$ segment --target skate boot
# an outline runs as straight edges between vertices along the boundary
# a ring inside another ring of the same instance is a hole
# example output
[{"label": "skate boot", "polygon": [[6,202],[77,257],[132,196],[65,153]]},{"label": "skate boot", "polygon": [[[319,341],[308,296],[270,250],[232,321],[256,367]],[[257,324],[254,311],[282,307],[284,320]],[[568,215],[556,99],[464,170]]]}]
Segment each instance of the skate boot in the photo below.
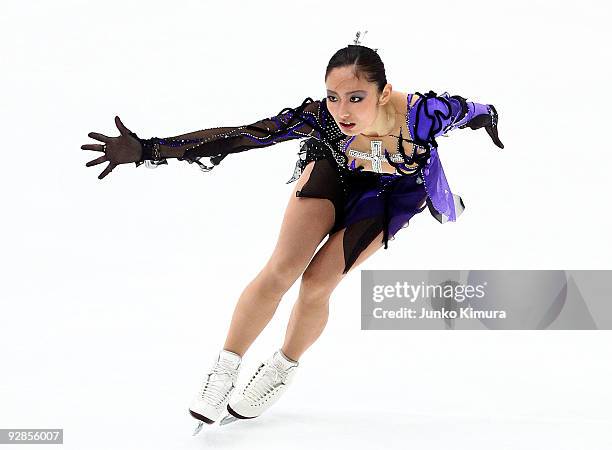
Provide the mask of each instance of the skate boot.
[{"label": "skate boot", "polygon": [[260,415],[277,401],[287,388],[294,377],[299,363],[288,359],[279,348],[267,361],[260,364],[255,373],[244,387],[234,391],[227,405],[228,415],[221,420],[220,425],[224,425],[239,419],[245,419],[254,418]]},{"label": "skate boot", "polygon": [[206,376],[197,395],[193,400],[188,410],[192,416],[200,421],[194,433],[195,436],[201,429],[204,423],[212,424],[218,419],[221,414],[225,412],[227,403],[231,392],[235,386],[239,371],[241,362],[241,356],[233,352],[225,350],[221,350],[209,373]]}]

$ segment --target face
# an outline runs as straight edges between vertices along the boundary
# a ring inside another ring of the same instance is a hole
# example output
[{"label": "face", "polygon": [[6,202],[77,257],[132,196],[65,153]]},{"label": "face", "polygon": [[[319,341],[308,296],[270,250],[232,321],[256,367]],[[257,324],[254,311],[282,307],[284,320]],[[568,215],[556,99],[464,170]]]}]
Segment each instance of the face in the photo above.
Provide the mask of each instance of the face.
[{"label": "face", "polygon": [[[390,99],[390,84],[386,85],[382,93],[379,93],[376,83],[367,81],[364,77],[356,78],[354,71],[354,66],[347,66],[332,69],[325,81],[327,92],[327,108],[342,132],[346,135],[357,135],[375,126],[382,116],[380,112],[382,108]],[[343,124],[354,124],[347,126]]]}]

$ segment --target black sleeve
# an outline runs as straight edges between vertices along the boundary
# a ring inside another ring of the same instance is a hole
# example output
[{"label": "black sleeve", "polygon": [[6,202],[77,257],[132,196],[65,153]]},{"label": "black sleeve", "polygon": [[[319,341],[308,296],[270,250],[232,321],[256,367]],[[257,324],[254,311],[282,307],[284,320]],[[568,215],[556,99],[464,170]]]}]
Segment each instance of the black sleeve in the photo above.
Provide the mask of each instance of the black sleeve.
[{"label": "black sleeve", "polygon": [[[157,138],[141,139],[133,133],[132,136],[139,140],[143,148],[143,154],[141,160],[136,163],[136,167],[146,161],[148,167],[154,167],[161,164],[167,164],[166,158],[175,158],[179,160],[185,160],[190,163],[197,162],[202,170],[210,170],[229,154],[240,152],[255,148],[270,146],[277,143],[293,139],[312,137],[320,139],[325,135],[322,114],[323,102],[319,100],[314,100],[308,97],[297,108],[284,108],[277,115],[259,120],[251,124],[231,127],[221,127],[206,129],[168,138]],[[207,166],[199,160],[204,157],[208,158],[212,166]]]}]

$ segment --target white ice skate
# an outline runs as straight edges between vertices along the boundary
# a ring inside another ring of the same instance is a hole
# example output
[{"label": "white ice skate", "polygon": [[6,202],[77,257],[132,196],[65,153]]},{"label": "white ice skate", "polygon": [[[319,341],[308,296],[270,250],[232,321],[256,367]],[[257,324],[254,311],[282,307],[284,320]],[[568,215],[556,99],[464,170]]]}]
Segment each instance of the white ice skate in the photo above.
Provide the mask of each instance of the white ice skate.
[{"label": "white ice skate", "polygon": [[199,420],[199,422],[193,434],[196,435],[202,428],[205,423],[211,424],[215,422],[221,414],[225,412],[227,403],[231,393],[235,386],[240,368],[241,360],[241,356],[233,352],[225,350],[221,350],[209,373],[206,376],[197,395],[193,400],[189,408],[190,415]]},{"label": "white ice skate", "polygon": [[255,373],[244,387],[234,390],[227,405],[228,414],[218,424],[224,425],[239,419],[245,419],[254,418],[260,415],[277,401],[287,388],[294,378],[299,363],[288,359],[279,348],[267,361],[260,364]]}]

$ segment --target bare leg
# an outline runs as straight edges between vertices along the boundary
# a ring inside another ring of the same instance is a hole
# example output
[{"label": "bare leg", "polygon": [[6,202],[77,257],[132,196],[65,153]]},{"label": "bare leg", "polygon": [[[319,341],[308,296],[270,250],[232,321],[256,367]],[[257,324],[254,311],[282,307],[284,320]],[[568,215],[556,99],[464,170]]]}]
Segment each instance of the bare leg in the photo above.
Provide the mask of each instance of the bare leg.
[{"label": "bare leg", "polygon": [[[294,305],[289,321],[282,350],[285,355],[296,362],[301,356],[316,340],[321,334],[328,320],[330,296],[335,288],[345,276],[342,272],[345,266],[343,250],[343,243],[344,229],[332,235],[316,254],[302,276],[298,298]],[[350,269],[349,273],[370,256],[383,246],[381,232],[360,255]]]},{"label": "bare leg", "polygon": [[242,293],[235,308],[223,349],[237,353],[242,356],[269,322],[273,316],[283,295],[303,272],[317,248],[333,225],[335,213],[334,207],[330,200],[304,197],[296,197],[295,192],[305,184],[316,162],[311,162],[305,168],[292,193],[287,206],[276,246],[269,260],[261,271],[247,286]]}]

